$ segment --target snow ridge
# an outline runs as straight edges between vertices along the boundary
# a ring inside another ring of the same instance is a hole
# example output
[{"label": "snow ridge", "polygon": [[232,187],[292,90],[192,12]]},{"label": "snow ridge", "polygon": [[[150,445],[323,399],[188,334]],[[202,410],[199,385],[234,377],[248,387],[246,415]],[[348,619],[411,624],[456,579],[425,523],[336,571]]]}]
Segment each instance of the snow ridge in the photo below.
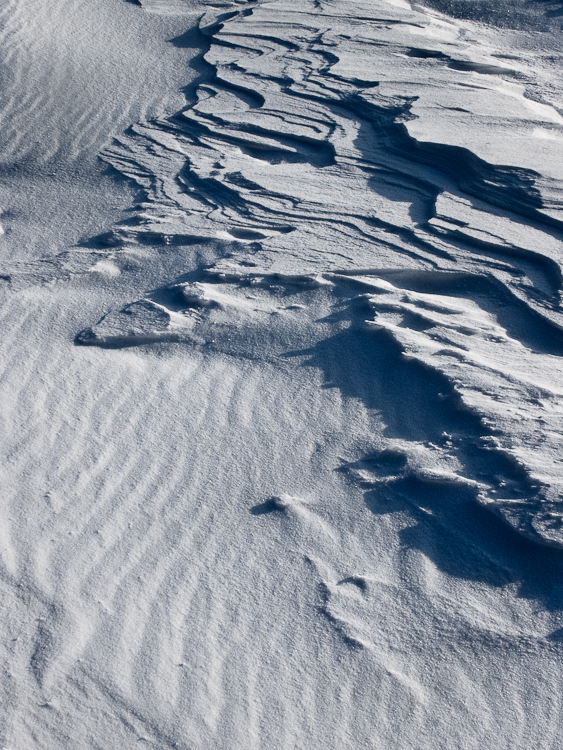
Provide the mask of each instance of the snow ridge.
[{"label": "snow ridge", "polygon": [[[18,76],[5,109],[9,165],[2,193],[20,192],[3,204],[1,271],[3,501],[0,507],[0,579],[3,631],[0,688],[0,747],[19,748],[228,748],[245,750],[446,748],[515,750],[557,746],[561,731],[562,561],[561,367],[563,348],[561,241],[561,55],[559,37],[453,19],[401,0],[285,0],[201,3],[197,0],[62,0],[53,14],[38,1],[5,3],[5,60],[16,51]],[[58,28],[75,55],[41,69],[42,40]],[[103,153],[107,162],[129,178],[128,187],[109,169],[91,169],[95,148],[132,120],[139,120]],[[30,156],[22,180],[12,156],[33,153],[38,123],[44,124],[46,170]],[[108,28],[108,47],[92,90],[81,83],[93,70]],[[88,130],[78,116],[72,139],[63,135],[79,112],[101,114]],[[61,71],[61,87],[44,88],[54,69]],[[30,42],[9,46],[13,28]],[[65,89],[74,58],[81,74]],[[104,81],[118,73],[108,97]]]},{"label": "snow ridge", "polygon": [[[276,273],[293,284],[297,274],[344,273],[377,290],[368,300],[376,325],[400,345],[402,352],[443,374],[466,408],[482,420],[487,447],[513,460],[512,478],[479,475],[465,468],[457,473],[473,483],[475,496],[520,531],[542,542],[563,545],[561,490],[563,475],[557,456],[560,410],[558,406],[563,317],[560,308],[562,231],[559,171],[528,129],[530,119],[549,132],[558,132],[563,119],[550,103],[536,104],[523,94],[533,81],[543,80],[529,57],[507,61],[486,42],[469,44],[465,40],[474,29],[433,14],[381,2],[364,4],[362,17],[348,15],[347,3],[280,2],[208,10],[199,26],[210,42],[205,58],[213,72],[197,88],[197,102],[169,120],[140,124],[106,151],[103,158],[142,187],[145,198],[132,219],[116,228],[108,241],[122,255],[139,245],[174,247],[209,244],[225,257],[212,267],[224,282],[252,270],[253,278]],[[143,300],[109,316],[77,338],[79,343],[107,346],[154,341],[194,341],[182,317]],[[497,143],[511,137],[517,147],[492,160],[482,135],[492,129]],[[193,322],[191,309],[216,305],[201,292],[186,303],[187,318]],[[392,66],[393,57],[401,58],[401,81]],[[482,119],[482,131],[475,132],[474,118]],[[440,459],[447,465],[449,451],[443,447]],[[164,321],[159,328],[150,323],[154,316]],[[519,149],[526,138],[525,156]]]}]

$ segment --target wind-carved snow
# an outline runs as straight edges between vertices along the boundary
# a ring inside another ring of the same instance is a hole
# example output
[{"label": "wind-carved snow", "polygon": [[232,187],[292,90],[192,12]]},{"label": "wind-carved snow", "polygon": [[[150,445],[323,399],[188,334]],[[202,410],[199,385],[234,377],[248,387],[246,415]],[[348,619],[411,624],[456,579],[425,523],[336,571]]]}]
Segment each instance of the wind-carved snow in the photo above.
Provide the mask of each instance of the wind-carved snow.
[{"label": "wind-carved snow", "polygon": [[[481,417],[491,434],[482,438],[488,450],[500,450],[515,459],[514,477],[482,477],[483,484],[477,496],[518,530],[533,537],[537,534],[544,541],[560,543],[563,524],[563,470],[560,454],[562,413],[561,398],[562,366],[560,354],[532,351],[516,339],[510,337],[494,316],[478,306],[477,301],[451,296],[406,291],[387,282],[378,282],[375,296],[367,295],[377,317],[370,324],[387,330],[402,345],[405,356],[413,357],[445,374],[466,406]],[[561,345],[552,347],[554,353]]]},{"label": "wind-carved snow", "polygon": [[[106,19],[140,19],[172,41],[176,55],[150,83],[159,112],[170,112],[178,60],[191,57],[196,83],[185,89],[189,107],[170,118],[147,122],[152,108],[103,157],[140,186],[125,221],[106,216],[91,238],[99,209],[85,201],[80,213],[58,211],[61,197],[36,213],[50,218],[43,235],[27,215],[17,220],[45,247],[42,256],[14,239],[16,222],[9,205],[2,210],[3,241],[10,250],[0,266],[4,501],[0,507],[0,586],[5,670],[0,680],[0,747],[139,747],[139,741],[159,748],[556,748],[561,734],[562,555],[560,451],[563,335],[561,301],[560,38],[468,24],[403,2],[213,2],[195,30],[195,0],[103,0],[104,15],[92,17],[103,37]],[[152,37],[130,46],[123,98],[145,81],[158,56],[156,43],[144,65],[136,65]],[[74,128],[64,100],[38,97],[36,116],[21,123],[22,146],[42,111],[55,115],[54,122]],[[8,15],[24,19],[34,2],[6,4]],[[108,106],[126,112],[114,86]],[[25,205],[30,209],[44,199],[32,189]],[[207,42],[205,60],[189,47]],[[82,91],[75,103],[96,106]],[[86,237],[77,248],[66,237]],[[81,14],[95,6],[79,0]]]},{"label": "wind-carved snow", "polygon": [[[562,274],[561,159],[555,158],[563,117],[557,107],[558,83],[542,63],[542,50],[504,58],[497,32],[398,3],[302,3],[282,1],[209,10],[199,25],[211,45],[204,58],[215,72],[197,88],[197,102],[170,120],[140,124],[105,153],[104,159],[143,187],[145,198],[132,220],[119,225],[106,241],[117,264],[138,246],[212,246],[225,257],[213,266],[224,278],[281,274],[280,278],[335,272],[363,274],[372,323],[391,336],[408,356],[444,375],[465,408],[482,420],[480,456],[487,450],[504,456],[512,476],[495,478],[465,464],[453,469],[448,440],[416,469],[421,477],[472,482],[477,497],[521,532],[548,543],[563,544],[560,462],[558,456],[560,358],[563,342],[560,296]],[[235,327],[243,308],[226,305],[204,283],[175,290],[184,296],[185,310],[169,310],[150,300],[133,303],[77,337],[80,343],[108,346],[166,340],[197,345],[203,309],[209,322],[224,314]],[[244,318],[266,326],[262,313],[245,307]],[[519,33],[506,31],[513,49],[518,49]],[[554,138],[538,138],[538,129]]]},{"label": "wind-carved snow", "polygon": [[[310,364],[326,371],[330,361],[340,349],[355,370],[353,343],[346,347],[346,337],[361,337],[368,366],[363,378],[372,397],[360,396],[368,407],[390,416],[402,398],[400,386],[390,387],[375,360],[383,359],[388,372],[407,367],[406,388],[425,375],[400,363],[407,358],[445,375],[442,392],[438,381],[419,386],[421,399],[443,402],[445,411],[426,416],[410,414],[411,421],[425,421],[426,441],[415,440],[411,424],[383,416],[390,442],[378,458],[366,456],[366,468],[348,470],[360,484],[384,493],[408,479],[440,486],[459,484],[469,489],[479,501],[496,512],[520,532],[542,541],[560,544],[563,524],[563,467],[559,455],[561,414],[562,337],[544,320],[545,350],[532,352],[516,336],[526,340],[526,325],[543,325],[515,299],[510,300],[500,284],[466,274],[395,271],[380,277],[337,273],[313,276],[212,274],[206,282],[182,283],[157,292],[162,305],[149,299],[130,304],[121,311],[108,313],[97,325],[78,334],[79,344],[107,347],[136,346],[154,342],[178,342],[213,356],[220,354],[276,363],[310,354]],[[504,320],[509,321],[511,336],[491,311],[505,304]],[[299,351],[296,341],[318,341],[316,345]],[[388,346],[380,334],[390,335],[399,347]],[[537,348],[543,342],[541,329],[535,339]],[[350,388],[337,382],[345,394]]]}]

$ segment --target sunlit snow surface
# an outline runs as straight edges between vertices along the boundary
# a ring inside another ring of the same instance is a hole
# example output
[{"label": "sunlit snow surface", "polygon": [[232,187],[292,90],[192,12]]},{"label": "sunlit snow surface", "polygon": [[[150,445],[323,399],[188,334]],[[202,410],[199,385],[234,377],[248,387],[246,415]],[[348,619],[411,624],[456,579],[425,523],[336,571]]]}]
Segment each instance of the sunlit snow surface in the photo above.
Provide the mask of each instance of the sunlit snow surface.
[{"label": "sunlit snow surface", "polygon": [[[2,266],[3,446],[7,457],[0,531],[4,673],[1,679],[0,738],[8,749],[138,747],[139,740],[159,748],[556,748],[561,734],[563,567],[563,311],[563,98],[560,6],[556,3],[508,3],[432,2],[433,9],[398,0],[286,0],[201,4],[180,0],[128,0],[126,17],[172,31],[174,55],[186,50],[186,107],[170,115],[173,59],[156,64],[150,107],[126,75],[129,104],[119,107],[119,82],[95,105],[101,123],[86,139],[86,113],[70,130],[76,160],[107,135],[101,159],[136,185],[136,202],[116,220],[90,172],[82,176],[83,189],[96,194],[95,212],[106,222],[95,237],[77,220],[61,218],[63,240],[51,253],[18,253],[7,232]],[[62,141],[43,161],[59,165],[68,140],[47,97],[44,118]],[[29,172],[35,162],[24,129],[11,154],[3,145],[7,165],[22,151]],[[138,108],[144,113],[126,131],[109,123]]]},{"label": "sunlit snow surface", "polygon": [[[144,124],[103,155],[111,164],[145,188],[148,198],[133,220],[117,228],[110,239],[124,249],[161,240],[166,245],[224,241],[228,258],[212,267],[228,276],[281,272],[290,284],[292,273],[362,272],[372,313],[365,319],[386,331],[408,355],[443,375],[459,404],[481,419],[484,440],[512,470],[459,469],[462,476],[479,484],[478,498],[518,528],[544,541],[563,543],[563,506],[560,499],[563,464],[559,459],[562,382],[559,356],[563,345],[560,304],[563,153],[563,117],[557,109],[558,88],[541,65],[541,52],[507,56],[499,43],[507,38],[489,29],[468,27],[428,12],[412,11],[406,3],[370,2],[249,4],[243,11],[211,12],[200,22],[212,45],[204,58],[217,72],[197,88],[198,101],[171,121]],[[144,302],[117,317],[114,312],[78,340],[84,343],[127,342],[128,335],[169,337],[180,321],[171,317],[163,332],[155,328]],[[437,452],[436,469],[459,459],[460,448],[454,443]],[[405,269],[396,286],[382,288],[378,279]],[[513,52],[529,38],[510,34]],[[139,333],[128,322],[141,315]],[[174,314],[163,305],[158,316]]]}]

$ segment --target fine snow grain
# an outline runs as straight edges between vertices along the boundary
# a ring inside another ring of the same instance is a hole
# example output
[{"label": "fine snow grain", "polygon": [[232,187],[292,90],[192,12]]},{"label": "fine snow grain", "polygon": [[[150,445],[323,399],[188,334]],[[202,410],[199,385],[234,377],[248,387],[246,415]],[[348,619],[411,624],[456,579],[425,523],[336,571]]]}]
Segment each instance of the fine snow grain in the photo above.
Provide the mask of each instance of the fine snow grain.
[{"label": "fine snow grain", "polygon": [[556,748],[561,737],[563,508],[561,451],[563,322],[560,297],[563,274],[561,36],[554,4],[513,4],[519,17],[508,23],[508,5],[450,4],[344,0],[198,3],[187,0],[111,0],[46,4],[6,2],[2,8],[3,122],[0,149],[2,202],[0,443],[4,458],[0,532],[1,628],[0,745],[8,750],[137,747],[240,750]]}]

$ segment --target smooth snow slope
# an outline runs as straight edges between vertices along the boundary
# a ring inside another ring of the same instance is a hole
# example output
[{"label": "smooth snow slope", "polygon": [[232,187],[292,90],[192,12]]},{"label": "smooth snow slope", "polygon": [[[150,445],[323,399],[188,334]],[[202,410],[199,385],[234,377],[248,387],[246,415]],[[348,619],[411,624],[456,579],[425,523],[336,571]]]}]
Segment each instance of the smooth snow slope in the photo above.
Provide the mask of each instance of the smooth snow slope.
[{"label": "smooth snow slope", "polygon": [[[22,135],[3,144],[7,191],[26,208],[2,241],[2,446],[6,456],[0,524],[3,674],[0,683],[0,738],[6,748],[134,748],[141,741],[157,748],[557,748],[561,731],[563,509],[561,505],[561,261],[562,257],[560,31],[511,30],[453,18],[400,0],[281,0],[200,5],[181,0],[105,1],[96,13],[78,3],[56,6],[75,15],[77,33],[63,35],[65,54],[48,56],[67,86],[69,59],[77,53],[77,83],[40,98],[42,65],[35,67],[36,124],[6,102],[6,117]],[[92,153],[103,146],[102,159],[137,184],[137,202],[121,215],[131,190],[97,172]],[[112,96],[82,96],[90,60],[123,60],[100,68]],[[64,187],[38,208],[25,180],[37,168],[45,193],[59,181]],[[17,27],[29,30],[35,5],[6,4]],[[34,61],[16,39],[14,71]],[[50,241],[43,253],[35,215],[42,215]],[[189,103],[173,105],[181,78]],[[94,111],[101,117],[90,133],[84,124]],[[123,53],[123,22],[133,32]]]}]

